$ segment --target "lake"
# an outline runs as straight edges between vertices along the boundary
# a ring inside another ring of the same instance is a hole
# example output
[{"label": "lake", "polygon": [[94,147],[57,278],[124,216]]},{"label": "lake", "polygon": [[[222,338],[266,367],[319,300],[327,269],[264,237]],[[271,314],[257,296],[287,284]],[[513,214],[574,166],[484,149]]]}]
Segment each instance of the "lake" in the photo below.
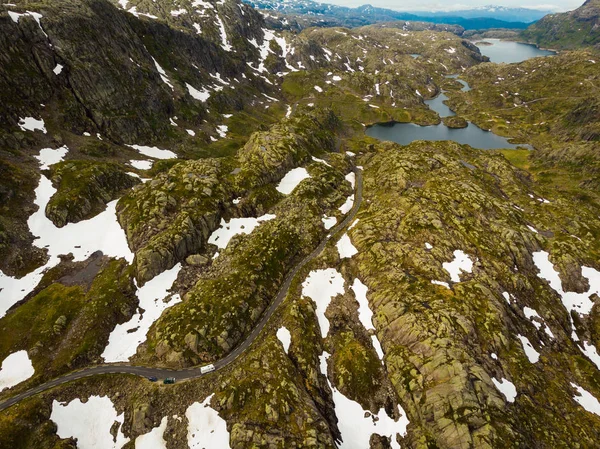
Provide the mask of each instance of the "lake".
[{"label": "lake", "polygon": [[421,126],[410,123],[389,123],[385,124],[378,124],[367,128],[366,133],[368,136],[385,141],[392,141],[403,145],[407,145],[417,140],[438,141],[443,141],[450,140],[462,144],[467,144],[475,148],[484,149],[515,149],[519,147],[531,148],[527,145],[516,145],[509,143],[507,139],[488,131],[483,130],[475,125],[469,123],[467,128],[459,129],[452,129],[447,127],[443,124],[428,126]]},{"label": "lake", "polygon": [[554,51],[538,49],[535,45],[509,41],[505,41],[497,39],[484,39],[476,42],[485,42],[492,45],[478,45],[482,54],[489,57],[491,62],[496,63],[518,63],[535,57],[539,57],[555,55]]},{"label": "lake", "polygon": [[[428,126],[421,126],[410,123],[385,123],[367,127],[366,134],[379,140],[392,141],[406,146],[415,140],[441,141],[450,140],[462,144],[467,144],[475,148],[484,149],[514,149],[521,147],[532,149],[531,146],[522,144],[518,145],[512,144],[505,138],[481,129],[470,122],[467,128],[459,129],[450,129],[443,124]],[[489,57],[493,63],[511,63],[520,62],[535,57],[555,55],[555,52],[540,49],[533,45],[495,39],[486,39],[478,42],[486,42],[491,45],[480,45],[481,53]],[[443,91],[435,98],[424,102],[442,118],[456,115],[450,108],[443,103],[447,98]],[[454,78],[463,85],[462,92],[471,90],[470,86],[463,80],[458,79],[458,75],[452,75],[448,78]]]}]

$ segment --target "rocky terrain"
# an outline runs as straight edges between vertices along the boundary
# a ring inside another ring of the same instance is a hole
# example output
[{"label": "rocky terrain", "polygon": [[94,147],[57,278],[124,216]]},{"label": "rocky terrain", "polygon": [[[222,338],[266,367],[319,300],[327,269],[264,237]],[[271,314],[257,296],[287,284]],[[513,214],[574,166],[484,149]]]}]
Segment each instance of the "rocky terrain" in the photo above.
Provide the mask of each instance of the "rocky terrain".
[{"label": "rocky terrain", "polygon": [[574,49],[583,46],[594,46],[600,49],[600,2],[597,0],[587,0],[581,7],[571,12],[555,14],[551,14],[546,16],[522,32],[522,37],[528,41],[547,48]]},{"label": "rocky terrain", "polygon": [[[148,1],[62,0],[0,6],[0,446],[19,448],[350,448],[355,449],[596,448],[600,437],[600,243],[598,54],[591,45],[516,64],[492,64],[472,42],[449,31],[395,22],[353,28],[286,26],[237,1],[165,0]],[[419,140],[405,146],[365,136],[368,125],[393,122],[461,129],[473,124],[532,149],[483,150],[449,141]],[[174,385],[118,372],[125,365],[173,370]],[[442,117],[425,104],[443,91],[456,115]],[[109,374],[85,376],[88,367],[111,366]],[[34,389],[34,393],[5,409],[5,400]],[[217,370],[188,376],[214,362]],[[75,372],[83,377],[69,381],[62,376]]]}]

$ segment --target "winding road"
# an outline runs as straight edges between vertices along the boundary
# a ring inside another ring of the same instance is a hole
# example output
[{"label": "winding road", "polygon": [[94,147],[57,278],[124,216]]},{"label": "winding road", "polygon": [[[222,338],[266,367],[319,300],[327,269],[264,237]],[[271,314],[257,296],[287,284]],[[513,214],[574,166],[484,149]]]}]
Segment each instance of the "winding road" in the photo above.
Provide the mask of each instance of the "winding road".
[{"label": "winding road", "polygon": [[[245,340],[226,356],[214,363],[215,371],[220,370],[232,363],[252,345],[282,302],[286,297],[293,280],[300,271],[320,254],[331,239],[353,221],[362,203],[362,171],[356,167],[354,171],[356,176],[354,204],[352,208],[343,220],[331,229],[329,233],[314,250],[295,266],[287,275],[277,295]],[[131,374],[146,377],[152,376],[163,379],[167,377],[174,377],[179,380],[195,379],[210,373],[201,373],[201,366],[198,366],[177,370],[120,364],[109,364],[90,367],[75,371],[42,384],[0,402],[0,411],[4,410],[24,399],[71,381],[101,374]]]}]

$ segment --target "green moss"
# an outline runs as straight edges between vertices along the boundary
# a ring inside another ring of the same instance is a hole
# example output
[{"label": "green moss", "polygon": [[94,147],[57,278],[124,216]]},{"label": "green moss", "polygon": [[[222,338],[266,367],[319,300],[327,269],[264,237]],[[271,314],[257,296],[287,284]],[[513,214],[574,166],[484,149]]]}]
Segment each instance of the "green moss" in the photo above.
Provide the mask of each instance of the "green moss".
[{"label": "green moss", "polygon": [[124,191],[139,183],[139,179],[128,175],[119,164],[90,161],[65,161],[53,165],[51,169],[51,178],[57,190],[48,203],[45,214],[60,228],[70,222],[77,222],[94,216],[104,210],[106,203],[117,198]]},{"label": "green moss", "polygon": [[[96,360],[108,342],[108,336],[117,323],[125,322],[133,313],[137,299],[134,294],[131,273],[126,261],[105,261],[87,290],[85,285],[66,285],[56,280],[23,304],[0,319],[0,328],[5,336],[0,341],[0,358],[4,359],[10,353],[23,349],[28,351],[36,372],[34,379],[45,379]],[[74,266],[75,274],[64,276],[65,281],[92,268],[84,265]]]},{"label": "green moss", "polygon": [[350,330],[334,334],[331,345],[334,349],[332,357],[333,369],[333,381],[340,391],[344,392],[346,396],[363,404],[368,403],[374,397],[380,385],[381,369],[381,363],[376,354],[371,347],[365,347]]}]

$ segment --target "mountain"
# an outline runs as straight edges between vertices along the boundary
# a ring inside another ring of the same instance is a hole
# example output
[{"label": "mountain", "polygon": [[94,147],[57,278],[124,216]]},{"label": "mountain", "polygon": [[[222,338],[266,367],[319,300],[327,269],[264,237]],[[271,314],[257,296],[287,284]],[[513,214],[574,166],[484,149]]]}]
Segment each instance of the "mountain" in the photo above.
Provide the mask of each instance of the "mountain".
[{"label": "mountain", "polygon": [[490,18],[507,22],[512,22],[529,23],[534,22],[551,13],[551,11],[547,11],[534,9],[520,8],[514,8],[495,5],[488,5],[466,10],[455,10],[448,12],[432,12],[420,11],[412,13],[425,17],[436,17],[441,18],[449,16],[460,17],[466,19],[471,19]]},{"label": "mountain", "polygon": [[[365,5],[354,8],[345,7],[305,0],[280,1],[274,0],[247,0],[246,2],[256,8],[270,13],[275,12],[286,15],[293,15],[297,21],[299,17],[312,25],[326,26],[339,26],[354,27],[383,22],[397,21],[430,22],[438,24],[445,24],[456,25],[466,29],[512,28],[525,29],[528,23],[544,15],[534,10],[499,8],[497,15],[492,8],[482,9],[479,15],[477,10],[460,11],[445,13],[435,13],[405,12]],[[466,15],[461,15],[462,11]]]},{"label": "mountain", "polygon": [[[598,57],[588,49],[511,64],[493,64],[456,26],[394,20],[355,28],[306,26],[309,17],[266,12],[234,0],[18,0],[0,5],[0,449],[309,448],[319,449],[596,448],[600,439],[600,105]],[[406,145],[371,136],[399,129],[417,133]],[[432,132],[473,136],[473,147],[450,140],[432,141]],[[491,140],[510,148],[494,150],[476,148]]]},{"label": "mountain", "polygon": [[548,15],[536,23],[532,25],[522,33],[522,37],[527,40],[540,46],[548,48],[569,49],[594,46],[600,49],[600,0],[587,0],[581,7],[573,11],[565,13]]}]

